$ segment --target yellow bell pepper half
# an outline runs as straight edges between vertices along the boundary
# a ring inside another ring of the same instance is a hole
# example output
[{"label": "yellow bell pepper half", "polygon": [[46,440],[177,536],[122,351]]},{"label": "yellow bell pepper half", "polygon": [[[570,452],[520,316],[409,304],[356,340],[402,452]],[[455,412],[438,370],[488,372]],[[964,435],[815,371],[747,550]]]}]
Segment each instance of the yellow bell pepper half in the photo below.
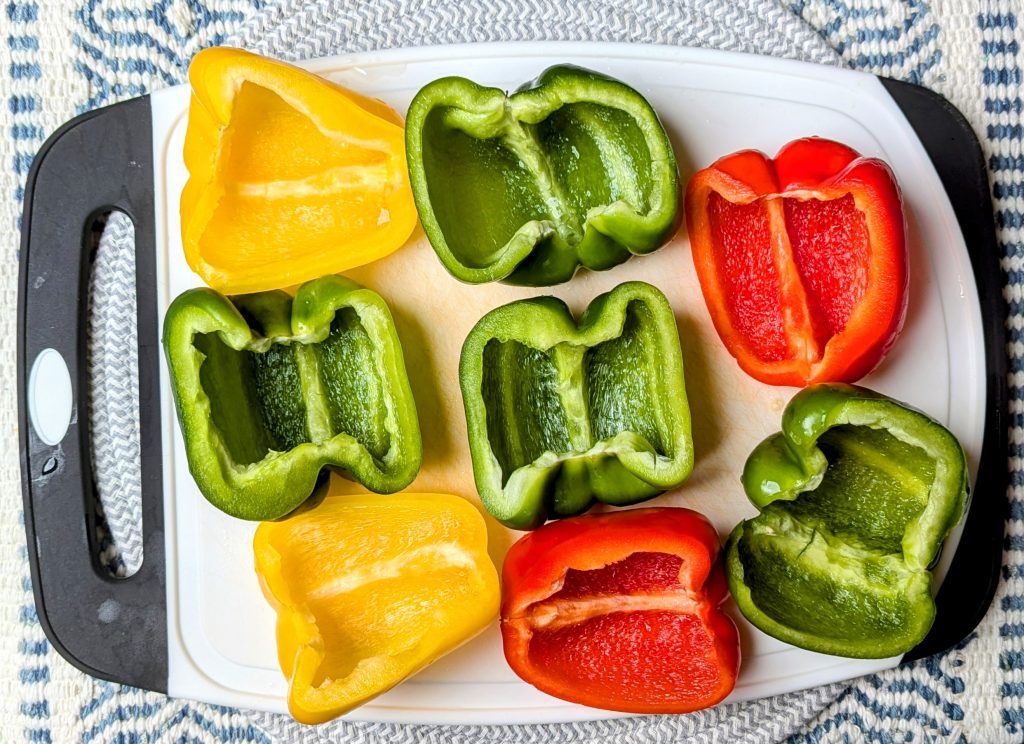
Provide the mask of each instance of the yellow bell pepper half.
[{"label": "yellow bell pepper half", "polygon": [[297,67],[233,48],[209,48],[196,54],[189,69],[192,94],[183,156],[189,175],[180,202],[183,247],[188,265],[210,286],[229,295],[281,288],[371,262],[397,250],[411,235],[417,219],[406,167],[403,119],[383,102],[364,97]]},{"label": "yellow bell pepper half", "polygon": [[289,707],[292,717],[303,723],[321,723],[349,711],[385,691],[482,631],[497,615],[499,599],[498,575],[487,553],[486,527],[481,513],[468,502],[451,494],[401,494],[389,495],[328,495],[320,504],[282,521],[261,523],[254,538],[256,570],[268,599],[278,612],[277,639],[280,667],[290,680]]}]

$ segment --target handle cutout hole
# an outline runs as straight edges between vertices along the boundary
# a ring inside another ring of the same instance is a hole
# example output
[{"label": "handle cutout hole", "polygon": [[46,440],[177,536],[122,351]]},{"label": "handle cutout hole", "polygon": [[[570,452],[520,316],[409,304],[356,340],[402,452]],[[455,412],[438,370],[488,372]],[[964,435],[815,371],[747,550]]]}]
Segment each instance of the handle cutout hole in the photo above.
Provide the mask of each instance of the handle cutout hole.
[{"label": "handle cutout hole", "polygon": [[142,507],[135,241],[135,230],[131,219],[121,211],[112,211],[97,218],[86,230],[92,260],[89,274],[86,349],[88,410],[95,498],[86,515],[91,527],[93,559],[103,573],[112,578],[128,578],[138,571],[143,561]]}]

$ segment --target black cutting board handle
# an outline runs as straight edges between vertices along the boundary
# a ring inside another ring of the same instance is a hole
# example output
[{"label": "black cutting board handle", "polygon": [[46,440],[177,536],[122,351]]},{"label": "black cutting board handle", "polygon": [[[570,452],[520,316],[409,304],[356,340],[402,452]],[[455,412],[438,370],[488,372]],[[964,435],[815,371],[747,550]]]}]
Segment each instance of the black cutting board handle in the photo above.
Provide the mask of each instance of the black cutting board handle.
[{"label": "black cutting board handle", "polygon": [[[67,123],[42,146],[28,175],[24,204],[19,283],[17,371],[19,414],[19,443],[27,543],[37,615],[49,641],[69,662],[90,675],[157,691],[167,691],[167,637],[161,445],[151,109],[148,96],[89,112]],[[135,223],[143,538],[144,558],[140,569],[128,579],[112,579],[100,566],[93,546],[95,485],[91,466],[86,353],[86,319],[91,262],[89,233],[97,217],[114,209],[125,212]],[[46,349],[54,349],[67,366],[72,388],[72,413],[67,432],[56,445],[48,445],[39,436],[29,417],[29,374],[39,354]]]},{"label": "black cutting board handle", "polygon": [[1008,420],[1008,361],[1005,335],[1006,305],[1001,295],[1004,281],[1000,266],[989,183],[983,153],[973,129],[959,111],[940,95],[925,88],[881,77],[881,83],[899,106],[925,148],[945,188],[964,237],[973,268],[980,302],[985,343],[986,375],[986,418],[982,449],[970,507],[957,552],[937,597],[937,619],[927,637],[903,658],[906,662],[944,651],[968,637],[987,612],[999,580],[1004,525],[1008,512],[1007,488]]}]

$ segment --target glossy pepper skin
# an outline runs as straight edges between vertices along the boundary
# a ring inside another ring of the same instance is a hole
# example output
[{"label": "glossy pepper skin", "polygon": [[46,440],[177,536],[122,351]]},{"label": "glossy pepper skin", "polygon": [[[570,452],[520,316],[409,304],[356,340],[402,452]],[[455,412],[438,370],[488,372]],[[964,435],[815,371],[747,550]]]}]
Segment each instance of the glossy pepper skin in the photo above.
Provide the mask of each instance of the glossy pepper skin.
[{"label": "glossy pepper skin", "polygon": [[212,48],[197,52],[188,70],[192,93],[183,155],[189,174],[180,202],[183,247],[188,264],[209,286],[231,295],[286,287],[371,262],[394,251],[405,242],[417,224],[405,163],[404,130],[400,116],[380,101],[367,98],[299,68],[238,49]]},{"label": "glossy pepper skin", "polygon": [[726,551],[729,586],[740,610],[758,628],[783,641],[818,652],[858,658],[885,658],[909,651],[927,635],[935,616],[930,568],[945,538],[964,513],[967,490],[967,468],[964,452],[952,433],[924,414],[870,390],[843,384],[822,384],[798,392],[783,412],[782,431],[761,443],[748,458],[743,473],[744,490],[761,514],[736,526]]},{"label": "glossy pepper skin", "polygon": [[422,458],[420,430],[400,344],[388,306],[379,295],[339,276],[327,276],[302,285],[293,298],[280,290],[229,299],[206,287],[187,291],[171,303],[164,320],[163,342],[177,413],[192,474],[201,492],[215,506],[230,515],[251,520],[275,519],[293,510],[309,497],[324,466],[344,472],[370,490],[387,493],[401,490],[415,478]]},{"label": "glossy pepper skin", "polygon": [[408,110],[406,140],[410,176],[416,205],[426,235],[448,272],[464,282],[479,283],[501,280],[514,284],[545,286],[568,281],[580,266],[603,271],[636,256],[654,251],[670,238],[676,229],[680,198],[676,163],[671,144],[653,108],[638,92],[621,82],[587,70],[556,65],[513,95],[454,76],[432,82],[418,92]]},{"label": "glossy pepper skin", "polygon": [[486,510],[505,525],[519,530],[535,529],[548,518],[571,516],[587,510],[596,500],[613,505],[633,504],[680,485],[693,470],[693,453],[690,415],[686,395],[681,351],[673,310],[660,290],[643,282],[627,282],[593,300],[577,325],[565,303],[551,296],[514,302],[491,311],[478,322],[464,342],[460,363],[460,379],[476,485]]},{"label": "glossy pepper skin", "polygon": [[651,508],[577,517],[546,525],[513,545],[506,557],[502,574],[501,628],[506,659],[518,676],[550,695],[592,707],[635,713],[685,713],[713,705],[724,699],[734,687],[740,661],[740,645],[736,625],[720,608],[727,595],[717,533],[708,521],[697,512],[678,508]]},{"label": "glossy pepper skin", "polygon": [[384,497],[371,495],[329,495],[319,504],[284,520],[260,524],[254,538],[255,566],[266,596],[278,612],[277,631],[278,656],[282,671],[289,680],[289,709],[294,719],[307,724],[321,723],[355,708],[387,690],[476,635],[495,619],[499,602],[498,575],[486,552],[487,535],[483,517],[471,503],[452,495],[402,493]]},{"label": "glossy pepper skin", "polygon": [[778,385],[803,386],[818,382],[853,382],[871,371],[889,350],[903,326],[908,298],[908,257],[901,194],[891,170],[882,160],[862,157],[846,145],[819,138],[804,138],[785,145],[773,160],[753,149],[729,155],[693,176],[686,190],[686,217],[694,262],[709,312],[722,341],[744,371],[762,382]]}]

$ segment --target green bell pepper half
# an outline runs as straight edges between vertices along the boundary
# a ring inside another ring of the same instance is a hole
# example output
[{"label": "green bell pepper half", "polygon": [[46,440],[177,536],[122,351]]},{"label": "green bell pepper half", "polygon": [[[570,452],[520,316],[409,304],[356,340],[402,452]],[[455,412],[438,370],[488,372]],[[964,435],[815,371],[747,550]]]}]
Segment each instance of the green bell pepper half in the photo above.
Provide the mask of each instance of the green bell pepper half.
[{"label": "green bell pepper half", "polygon": [[736,526],[727,546],[727,573],[731,591],[741,612],[759,629],[785,642],[821,653],[860,658],[883,658],[908,652],[927,635],[935,616],[930,568],[944,540],[963,515],[967,497],[967,466],[963,449],[952,433],[931,418],[881,394],[852,385],[822,384],[804,389],[793,398],[783,413],[782,431],[764,440],[749,456],[742,475],[743,488],[761,514]]},{"label": "green bell pepper half", "polygon": [[178,417],[191,473],[202,494],[216,507],[233,516],[251,520],[272,520],[291,512],[311,495],[324,466],[339,470],[372,491],[388,493],[403,489],[416,476],[423,456],[419,425],[398,336],[387,304],[379,295],[339,276],[328,276],[303,284],[293,297],[279,290],[228,298],[208,288],[189,290],[174,300],[165,314],[163,342]]},{"label": "green bell pepper half", "polygon": [[460,363],[460,378],[476,485],[485,509],[505,525],[519,530],[535,529],[550,516],[559,518],[580,514],[597,501],[615,505],[635,504],[682,483],[693,470],[693,452],[690,415],[685,388],[682,355],[673,310],[664,295],[650,284],[630,281],[593,300],[577,325],[565,303],[551,296],[514,302],[491,311],[478,322],[464,342]]},{"label": "green bell pepper half", "polygon": [[680,201],[677,167],[672,145],[653,108],[635,89],[603,75],[571,66],[556,66],[545,71],[538,79],[512,95],[459,77],[442,78],[423,87],[411,102],[406,121],[406,147],[413,194],[424,231],[442,263],[453,276],[467,283],[499,281],[541,287],[568,281],[580,265],[602,271],[636,256],[654,251],[670,238],[677,225]]}]

